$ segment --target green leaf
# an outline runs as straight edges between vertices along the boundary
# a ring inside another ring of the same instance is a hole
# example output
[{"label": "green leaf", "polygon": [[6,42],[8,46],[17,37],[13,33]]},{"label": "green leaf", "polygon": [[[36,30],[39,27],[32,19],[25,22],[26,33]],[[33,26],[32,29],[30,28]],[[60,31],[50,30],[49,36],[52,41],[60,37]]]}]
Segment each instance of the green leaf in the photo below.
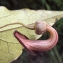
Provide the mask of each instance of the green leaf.
[{"label": "green leaf", "polygon": [[21,45],[15,38],[13,34],[14,31],[17,30],[28,37],[28,38],[33,40],[34,38],[35,40],[41,37],[43,35],[36,35],[34,30],[32,30],[28,29],[23,26],[19,24],[9,25],[5,27],[1,28],[1,27],[6,25],[9,24],[16,23],[17,22],[25,24],[25,25],[29,25],[34,23],[38,20],[40,20],[44,21],[48,24],[52,26],[57,20],[63,17],[63,12],[61,11],[53,11],[39,10],[33,10],[27,9],[15,10],[11,11],[7,9],[4,7],[0,7],[0,63],[9,63],[14,60],[15,60],[21,55],[23,47]]}]

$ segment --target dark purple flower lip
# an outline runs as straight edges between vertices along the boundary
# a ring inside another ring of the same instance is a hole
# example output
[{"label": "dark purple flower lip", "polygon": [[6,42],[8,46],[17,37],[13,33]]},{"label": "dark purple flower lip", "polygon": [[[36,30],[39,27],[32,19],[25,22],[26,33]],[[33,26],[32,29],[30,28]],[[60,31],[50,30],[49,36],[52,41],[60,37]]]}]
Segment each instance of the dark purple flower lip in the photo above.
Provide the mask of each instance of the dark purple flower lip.
[{"label": "dark purple flower lip", "polygon": [[[29,38],[27,38],[27,37],[16,30],[14,32],[15,39],[16,38],[23,47],[31,54],[35,56],[36,56],[35,52],[26,47],[26,46],[23,41],[21,41],[27,39],[29,40]],[[22,40],[20,40],[21,38]]]}]

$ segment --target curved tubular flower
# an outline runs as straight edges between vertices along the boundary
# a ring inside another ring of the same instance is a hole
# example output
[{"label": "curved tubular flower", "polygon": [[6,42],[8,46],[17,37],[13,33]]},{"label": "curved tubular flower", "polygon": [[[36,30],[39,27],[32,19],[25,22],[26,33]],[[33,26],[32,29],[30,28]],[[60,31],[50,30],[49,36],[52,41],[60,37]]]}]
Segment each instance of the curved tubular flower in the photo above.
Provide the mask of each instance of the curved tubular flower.
[{"label": "curved tubular flower", "polygon": [[[58,34],[56,30],[55,29],[44,22],[42,21],[37,21],[35,25],[35,30],[36,34],[40,34],[46,32],[44,31],[48,31],[50,34],[50,38],[46,40],[29,40],[28,38],[17,31],[14,32],[14,35],[19,42],[26,48],[24,49],[27,49],[30,53],[35,54],[34,51],[40,51],[38,52],[50,50],[51,49],[57,44],[58,40]],[[43,28],[43,26],[44,26],[44,27]]]}]

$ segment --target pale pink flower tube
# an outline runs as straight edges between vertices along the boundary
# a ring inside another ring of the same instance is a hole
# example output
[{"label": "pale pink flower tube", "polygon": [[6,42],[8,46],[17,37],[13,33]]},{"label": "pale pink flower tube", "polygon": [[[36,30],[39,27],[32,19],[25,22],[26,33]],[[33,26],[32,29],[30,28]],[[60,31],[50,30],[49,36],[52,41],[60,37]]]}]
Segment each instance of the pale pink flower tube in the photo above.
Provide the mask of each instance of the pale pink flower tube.
[{"label": "pale pink flower tube", "polygon": [[[35,31],[37,34],[40,34],[46,31],[50,32],[50,38],[46,40],[29,40],[29,39],[17,31],[14,32],[14,35],[17,39],[30,53],[34,54],[34,52],[33,51],[38,51],[41,52],[41,51],[46,51],[52,49],[57,43],[58,42],[58,34],[57,31],[52,27],[45,23],[43,23],[43,25],[41,25],[41,23],[42,21],[38,21],[39,24],[37,25],[37,24],[35,25]],[[42,29],[41,29],[41,26],[45,25],[44,27],[42,27]],[[37,27],[39,27],[37,28]],[[42,30],[43,29],[43,31]],[[40,24],[40,25],[39,25]],[[45,24],[46,24],[46,25]],[[37,25],[37,26],[36,25]],[[39,25],[39,26],[38,25]],[[40,27],[39,26],[40,26]],[[45,27],[46,27],[46,28]],[[44,28],[44,29],[43,29]],[[39,32],[38,32],[39,31]],[[39,32],[40,32],[40,33]]]}]

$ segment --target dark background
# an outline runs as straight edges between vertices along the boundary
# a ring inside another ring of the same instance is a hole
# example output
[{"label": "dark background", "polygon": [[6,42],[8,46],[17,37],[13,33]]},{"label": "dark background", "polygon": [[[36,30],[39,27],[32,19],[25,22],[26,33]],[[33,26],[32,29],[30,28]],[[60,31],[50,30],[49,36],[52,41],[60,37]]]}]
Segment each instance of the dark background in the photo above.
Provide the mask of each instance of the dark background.
[{"label": "dark background", "polygon": [[[23,50],[23,52],[21,56],[15,61],[11,62],[14,63],[63,63],[63,19],[60,19],[60,20],[56,22],[53,26],[57,31],[59,36],[59,40],[57,45],[51,50],[46,52],[40,52],[42,53],[37,52],[37,56],[33,56],[29,54],[26,50]],[[57,11],[63,11],[63,0],[0,0],[0,6],[4,6],[8,8],[9,10],[13,10],[27,8],[37,10],[41,9],[50,10],[57,10],[55,11],[59,10]],[[47,39],[48,37],[48,31],[45,35],[44,34],[42,38],[39,39]]]}]

